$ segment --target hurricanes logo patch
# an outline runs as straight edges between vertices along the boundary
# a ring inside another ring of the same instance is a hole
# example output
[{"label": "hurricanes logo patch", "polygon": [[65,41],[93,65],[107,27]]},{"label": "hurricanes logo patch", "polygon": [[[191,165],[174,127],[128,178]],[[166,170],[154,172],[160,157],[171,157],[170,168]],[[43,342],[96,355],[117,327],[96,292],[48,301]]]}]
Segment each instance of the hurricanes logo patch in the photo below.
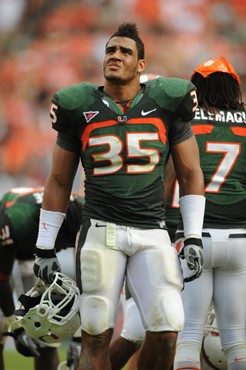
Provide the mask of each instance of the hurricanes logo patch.
[{"label": "hurricanes logo patch", "polygon": [[87,112],[83,112],[83,114],[85,118],[87,123],[88,123],[100,112],[98,111],[91,111]]}]

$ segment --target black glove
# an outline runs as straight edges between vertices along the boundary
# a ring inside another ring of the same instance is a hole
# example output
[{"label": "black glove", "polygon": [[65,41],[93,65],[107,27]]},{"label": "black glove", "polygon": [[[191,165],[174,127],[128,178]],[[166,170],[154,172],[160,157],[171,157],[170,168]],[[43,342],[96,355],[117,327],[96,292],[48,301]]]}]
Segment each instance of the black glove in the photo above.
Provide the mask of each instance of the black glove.
[{"label": "black glove", "polygon": [[203,251],[202,240],[198,238],[186,238],[183,243],[183,247],[180,253],[180,256],[183,260],[185,257],[188,268],[194,272],[185,278],[184,277],[184,282],[189,282],[199,277],[202,273],[204,262]]},{"label": "black glove", "polygon": [[53,280],[54,279],[52,275],[56,272],[60,272],[61,270],[60,265],[55,252],[55,249],[49,250],[45,249],[45,250],[36,247],[36,255],[33,268],[34,273],[37,277],[41,279],[47,284],[52,284]]},{"label": "black glove", "polygon": [[33,357],[40,356],[40,354],[38,350],[38,343],[27,334],[23,328],[19,328],[8,334],[14,338],[16,349],[19,353],[27,357]]}]

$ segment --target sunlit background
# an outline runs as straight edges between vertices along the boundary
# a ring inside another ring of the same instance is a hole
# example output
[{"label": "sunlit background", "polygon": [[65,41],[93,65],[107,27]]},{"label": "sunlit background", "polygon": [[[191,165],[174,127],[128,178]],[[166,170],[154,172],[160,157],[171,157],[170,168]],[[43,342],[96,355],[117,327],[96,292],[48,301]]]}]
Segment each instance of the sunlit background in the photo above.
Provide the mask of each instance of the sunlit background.
[{"label": "sunlit background", "polygon": [[[190,78],[194,67],[206,59],[224,56],[233,64],[242,81],[242,87],[245,101],[246,77],[246,1],[240,0],[83,0],[0,0],[0,196],[12,187],[43,185],[49,171],[56,134],[51,128],[49,117],[49,100],[55,91],[68,85],[88,81],[97,84],[103,84],[101,64],[104,54],[104,46],[110,35],[117,29],[119,24],[126,21],[136,22],[141,36],[146,46],[147,72],[173,77]],[[78,190],[80,174],[76,178],[73,190]]]}]

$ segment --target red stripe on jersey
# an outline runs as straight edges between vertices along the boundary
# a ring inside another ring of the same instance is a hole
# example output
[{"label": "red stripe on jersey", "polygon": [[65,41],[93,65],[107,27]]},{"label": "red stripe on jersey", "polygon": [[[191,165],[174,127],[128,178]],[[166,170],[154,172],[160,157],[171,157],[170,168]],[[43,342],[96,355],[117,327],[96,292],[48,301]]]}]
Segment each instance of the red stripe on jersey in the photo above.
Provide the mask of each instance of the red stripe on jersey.
[{"label": "red stripe on jersey", "polygon": [[150,124],[155,126],[156,127],[157,127],[160,139],[164,145],[165,143],[166,145],[166,129],[162,120],[158,118],[134,118],[136,119],[131,119],[127,121],[127,124]]},{"label": "red stripe on jersey", "polygon": [[204,134],[210,134],[212,131],[214,127],[214,125],[208,125],[203,124],[199,125],[192,125],[192,128],[195,135]]},{"label": "red stripe on jersey", "polygon": [[245,138],[246,134],[246,128],[242,127],[230,127],[232,132],[236,135],[240,136],[244,136]]},{"label": "red stripe on jersey", "polygon": [[[126,122],[126,124],[151,124],[157,127],[159,133],[160,139],[165,145],[166,143],[166,130],[162,120],[158,118],[148,118],[150,119],[144,118],[137,118],[135,119],[131,119]],[[90,134],[94,129],[111,126],[118,124],[118,122],[114,120],[108,120],[110,121],[98,122],[94,123],[87,126],[83,133],[81,138],[82,144],[82,150],[84,151],[87,145],[89,138]]]},{"label": "red stripe on jersey", "polygon": [[99,122],[98,122],[88,125],[84,131],[81,138],[82,144],[82,150],[84,151],[87,145],[89,138],[91,132],[96,129],[99,128],[111,126],[118,124],[119,123],[115,120],[107,120],[109,121]]}]

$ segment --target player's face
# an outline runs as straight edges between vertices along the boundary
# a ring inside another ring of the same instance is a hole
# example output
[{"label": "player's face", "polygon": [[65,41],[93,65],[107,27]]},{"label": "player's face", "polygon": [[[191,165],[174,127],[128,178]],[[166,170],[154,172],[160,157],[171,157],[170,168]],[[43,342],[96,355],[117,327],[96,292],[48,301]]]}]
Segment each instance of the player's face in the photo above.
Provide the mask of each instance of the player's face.
[{"label": "player's face", "polygon": [[129,38],[125,37],[113,37],[109,42],[106,47],[105,56],[103,64],[103,68],[104,74],[105,79],[111,82],[126,83],[134,79],[144,68],[145,64],[145,60],[138,60],[138,52],[135,41]]}]

